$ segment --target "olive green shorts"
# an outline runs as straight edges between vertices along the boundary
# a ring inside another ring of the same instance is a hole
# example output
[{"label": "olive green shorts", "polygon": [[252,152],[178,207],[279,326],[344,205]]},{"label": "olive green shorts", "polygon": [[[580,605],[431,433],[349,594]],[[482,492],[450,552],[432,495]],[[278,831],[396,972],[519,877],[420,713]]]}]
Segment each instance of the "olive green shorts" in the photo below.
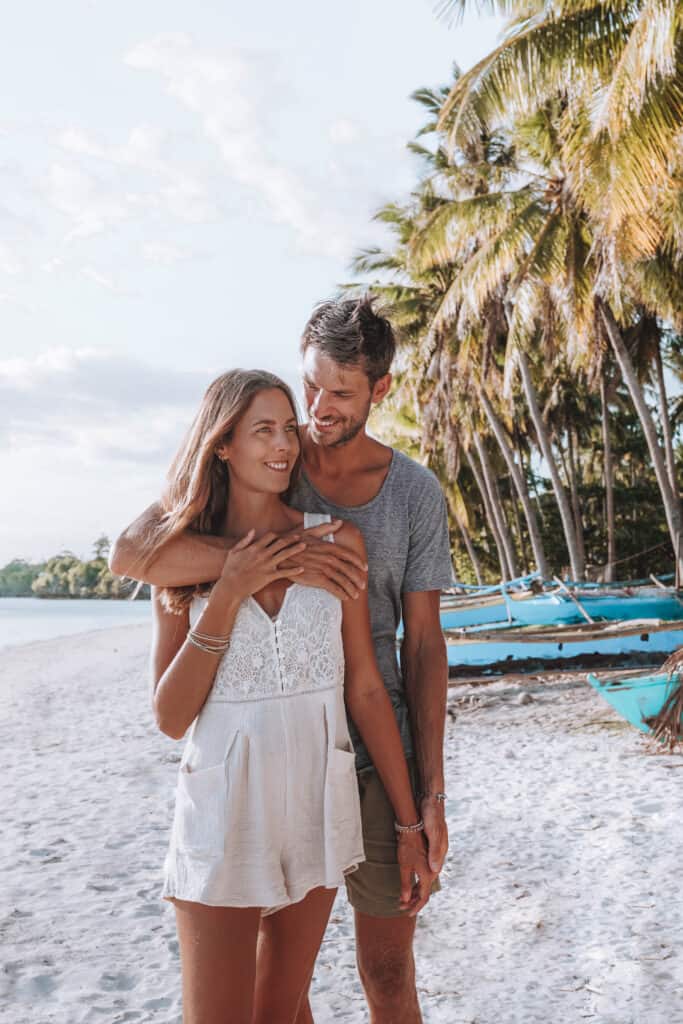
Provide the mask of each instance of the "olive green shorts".
[{"label": "olive green shorts", "polygon": [[[363,838],[366,860],[345,877],[348,899],[354,909],[371,916],[390,918],[404,916],[406,912],[400,909],[400,874],[397,861],[397,839],[394,827],[395,815],[383,786],[374,768],[369,766],[357,773],[360,798]],[[414,760],[408,758],[408,766],[414,791],[416,788],[416,772]],[[433,894],[441,888],[437,878],[432,887]]]}]

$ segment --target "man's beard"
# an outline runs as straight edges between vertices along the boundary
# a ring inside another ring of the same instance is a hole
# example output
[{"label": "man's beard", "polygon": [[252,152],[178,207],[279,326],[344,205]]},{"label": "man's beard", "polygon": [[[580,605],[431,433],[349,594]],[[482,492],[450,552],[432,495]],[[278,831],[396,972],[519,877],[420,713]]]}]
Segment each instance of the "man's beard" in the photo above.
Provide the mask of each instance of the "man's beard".
[{"label": "man's beard", "polygon": [[341,447],[347,444],[357,436],[365,427],[371,407],[371,403],[369,403],[364,416],[354,419],[350,419],[344,424],[344,428],[341,435],[334,440],[330,441],[326,441],[326,434],[316,432],[314,426],[312,431],[320,444],[326,447],[334,448]]}]

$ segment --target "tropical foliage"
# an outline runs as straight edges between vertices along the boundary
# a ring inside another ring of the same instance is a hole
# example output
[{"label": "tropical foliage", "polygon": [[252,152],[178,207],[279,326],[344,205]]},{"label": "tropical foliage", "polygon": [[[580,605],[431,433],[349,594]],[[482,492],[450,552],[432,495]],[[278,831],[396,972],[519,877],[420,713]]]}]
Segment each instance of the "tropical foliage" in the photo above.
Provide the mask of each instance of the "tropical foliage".
[{"label": "tropical foliage", "polygon": [[[104,534],[93,544],[93,558],[84,562],[68,550],[55,556],[44,563],[31,563],[21,560],[14,560],[0,569],[0,596],[4,597],[79,598],[124,599],[131,597],[133,584],[111,573],[107,564],[107,555],[111,544]],[[149,597],[149,587],[142,587],[139,597]]]},{"label": "tropical foliage", "polygon": [[[415,93],[426,112],[426,125],[411,147],[424,163],[414,194],[378,212],[391,244],[360,252],[354,270],[384,299],[403,334],[401,386],[394,401],[394,435],[403,435],[442,476],[451,504],[457,565],[464,577],[511,576],[535,566],[545,575],[562,569],[578,580],[589,570],[610,578],[672,568],[683,533],[680,486],[683,452],[680,441],[681,399],[667,396],[667,381],[681,381],[683,310],[683,10],[681,3],[596,3],[574,0],[546,4],[508,0],[495,6],[510,17],[502,45],[447,87]],[[451,12],[467,5],[444,3]]]}]

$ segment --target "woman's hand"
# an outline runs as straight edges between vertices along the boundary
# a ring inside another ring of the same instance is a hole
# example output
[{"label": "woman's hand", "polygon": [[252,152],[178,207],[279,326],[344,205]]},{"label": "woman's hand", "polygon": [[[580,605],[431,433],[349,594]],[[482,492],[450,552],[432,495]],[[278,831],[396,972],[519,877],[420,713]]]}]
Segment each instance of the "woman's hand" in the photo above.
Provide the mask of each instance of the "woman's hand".
[{"label": "woman's hand", "polygon": [[414,917],[428,902],[436,874],[430,869],[427,857],[427,846],[422,832],[406,832],[398,834],[398,849],[397,858],[400,872],[401,888],[400,907]]},{"label": "woman's hand", "polygon": [[299,535],[289,533],[283,536],[272,532],[267,533],[257,540],[253,540],[255,532],[253,528],[236,544],[228,552],[222,573],[216,585],[220,590],[241,601],[279,579],[295,577],[304,571],[303,567],[286,569],[280,567],[282,562],[299,554],[305,549],[306,544],[300,540]]}]

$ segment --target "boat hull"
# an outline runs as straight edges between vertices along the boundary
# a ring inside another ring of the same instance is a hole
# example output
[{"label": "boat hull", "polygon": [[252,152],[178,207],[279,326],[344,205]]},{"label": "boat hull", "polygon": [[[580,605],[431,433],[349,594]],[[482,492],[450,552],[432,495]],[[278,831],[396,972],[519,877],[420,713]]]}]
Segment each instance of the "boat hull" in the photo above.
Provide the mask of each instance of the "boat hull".
[{"label": "boat hull", "polygon": [[640,622],[623,624],[608,623],[603,626],[528,630],[511,628],[465,635],[446,632],[448,663],[452,675],[465,674],[472,668],[491,674],[513,671],[525,671],[557,665],[561,667],[589,667],[640,662],[644,664],[657,662],[683,645],[683,623]]},{"label": "boat hull", "polygon": [[[578,595],[581,605],[588,615],[596,621],[632,621],[642,619],[660,619],[668,621],[683,620],[683,602],[674,594],[653,592],[649,594],[620,595],[612,594]],[[576,604],[565,594],[548,594],[528,597],[507,596],[506,600],[509,614],[514,621],[524,625],[552,625],[580,623],[585,620]]]},{"label": "boat hull", "polygon": [[666,701],[680,680],[679,674],[660,673],[621,679],[610,679],[600,680],[590,673],[587,680],[601,696],[627,721],[644,733],[652,732],[646,720],[654,718],[662,709]]}]

